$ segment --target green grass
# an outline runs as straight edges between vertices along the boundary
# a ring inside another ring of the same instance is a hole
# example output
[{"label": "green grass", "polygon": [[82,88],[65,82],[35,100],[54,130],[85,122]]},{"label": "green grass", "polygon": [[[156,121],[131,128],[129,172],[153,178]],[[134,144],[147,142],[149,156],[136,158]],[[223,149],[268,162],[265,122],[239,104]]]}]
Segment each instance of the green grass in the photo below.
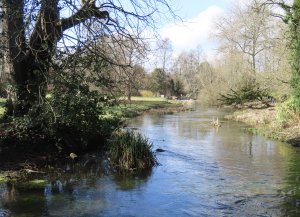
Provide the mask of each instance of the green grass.
[{"label": "green grass", "polygon": [[113,166],[117,171],[121,172],[126,171],[143,170],[152,168],[157,162],[153,152],[151,151],[152,145],[147,138],[143,137],[140,133],[135,133],[131,131],[130,132],[126,131],[126,132],[121,131],[114,134],[109,145],[109,155]]},{"label": "green grass", "polygon": [[168,100],[164,98],[158,97],[135,97],[137,96],[131,98],[132,101],[144,101],[159,102],[167,102]]},{"label": "green grass", "polygon": [[163,98],[157,97],[132,97],[132,99],[131,103],[124,101],[119,104],[119,105],[115,106],[108,111],[110,113],[114,113],[114,114],[126,117],[134,117],[146,111],[153,109],[175,108],[179,107],[183,104],[179,101],[175,100],[168,100]]}]

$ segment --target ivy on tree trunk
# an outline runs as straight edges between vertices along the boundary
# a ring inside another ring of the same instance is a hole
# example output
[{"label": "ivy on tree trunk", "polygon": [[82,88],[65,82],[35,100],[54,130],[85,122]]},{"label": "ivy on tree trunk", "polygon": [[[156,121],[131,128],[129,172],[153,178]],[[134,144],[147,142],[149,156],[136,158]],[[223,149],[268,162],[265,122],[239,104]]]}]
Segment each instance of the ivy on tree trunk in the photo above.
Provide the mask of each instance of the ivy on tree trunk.
[{"label": "ivy on tree trunk", "polygon": [[77,12],[66,18],[60,19],[59,4],[59,0],[43,0],[39,2],[32,2],[32,4],[40,4],[38,13],[34,27],[30,34],[25,31],[26,25],[24,21],[25,0],[3,0],[3,8],[4,18],[3,22],[4,44],[5,49],[4,54],[4,71],[6,80],[13,86],[8,95],[9,104],[8,111],[8,115],[13,113],[21,115],[26,114],[32,106],[39,103],[45,97],[49,74],[51,60],[56,50],[57,43],[62,37],[64,31],[81,23],[89,18],[94,17],[105,20],[108,16],[108,12],[99,10],[95,5],[95,1],[91,0],[85,1]]}]

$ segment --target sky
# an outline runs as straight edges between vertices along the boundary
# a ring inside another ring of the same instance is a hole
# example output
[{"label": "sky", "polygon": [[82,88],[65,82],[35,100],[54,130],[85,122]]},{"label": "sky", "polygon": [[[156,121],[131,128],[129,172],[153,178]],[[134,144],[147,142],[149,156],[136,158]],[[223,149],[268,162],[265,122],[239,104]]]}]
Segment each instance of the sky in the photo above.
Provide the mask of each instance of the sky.
[{"label": "sky", "polygon": [[183,20],[183,22],[170,22],[165,24],[160,30],[160,35],[164,38],[168,38],[171,40],[173,48],[175,55],[180,53],[184,51],[188,51],[194,49],[199,45],[208,57],[212,56],[217,46],[217,43],[213,36],[214,28],[214,24],[215,20],[225,12],[227,8],[229,8],[232,2],[231,0],[173,0],[173,7],[177,15],[179,15]]}]

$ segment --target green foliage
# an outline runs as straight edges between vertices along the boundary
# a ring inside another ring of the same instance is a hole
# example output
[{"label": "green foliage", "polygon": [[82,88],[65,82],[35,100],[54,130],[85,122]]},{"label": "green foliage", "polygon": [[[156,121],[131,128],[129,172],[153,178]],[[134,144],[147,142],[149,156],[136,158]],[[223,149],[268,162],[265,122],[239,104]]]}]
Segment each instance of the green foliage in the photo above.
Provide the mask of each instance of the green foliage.
[{"label": "green foliage", "polygon": [[239,104],[241,105],[247,102],[250,102],[258,100],[268,105],[268,101],[269,95],[268,91],[265,89],[261,89],[259,85],[257,83],[253,82],[251,83],[247,83],[243,85],[242,85],[236,90],[230,89],[230,92],[226,94],[221,94],[221,96],[218,100],[227,105]]},{"label": "green foliage", "polygon": [[131,131],[122,132],[121,131],[114,134],[109,145],[109,154],[113,167],[120,172],[124,171],[149,169],[154,166],[157,162],[155,157],[152,151],[151,152],[152,144],[139,133],[135,133]]},{"label": "green foliage", "polygon": [[290,83],[292,88],[293,101],[293,105],[300,109],[300,35],[299,37],[300,29],[300,1],[298,0],[294,0],[292,10],[290,10],[286,17],[286,20],[289,25],[289,32],[290,34],[289,39],[290,43],[289,46],[291,53],[291,63],[292,75]]},{"label": "green foliage", "polygon": [[173,95],[179,97],[183,95],[185,95],[184,86],[183,82],[179,77],[175,77],[170,80],[170,86],[172,94]]},{"label": "green foliage", "polygon": [[51,93],[41,100],[40,104],[32,106],[28,113],[21,117],[11,117],[10,127],[6,127],[4,134],[1,135],[2,142],[8,144],[12,142],[17,146],[21,144],[27,144],[22,148],[26,148],[28,145],[33,149],[35,143],[40,150],[61,151],[65,152],[74,151],[83,151],[93,145],[100,146],[104,139],[109,137],[113,131],[120,126],[121,122],[120,117],[108,113],[109,108],[115,104],[114,97],[94,91],[90,91],[88,86],[85,83],[85,77],[77,75],[64,73],[53,78],[53,87]]},{"label": "green foliage", "polygon": [[167,112],[180,110],[182,107],[182,101],[176,100],[166,100],[165,98],[155,97],[133,97],[132,102],[129,104],[123,104],[121,103],[111,108],[110,107],[110,112],[117,115],[127,118],[136,117],[136,116],[152,109],[156,110],[159,113],[163,113]]},{"label": "green foliage", "polygon": [[156,68],[153,72],[152,71],[150,85],[151,91],[155,92],[159,92],[160,94],[164,94],[166,95],[168,91],[169,87],[168,77],[165,71],[163,71],[163,69]]},{"label": "green foliage", "polygon": [[168,96],[178,96],[178,97],[185,94],[183,81],[182,80],[179,76],[173,75],[172,76],[167,74],[166,72],[159,68],[157,68],[152,72],[151,77],[149,83],[149,89],[153,92],[154,92]]},{"label": "green foliage", "polygon": [[295,97],[290,97],[289,99],[282,103],[277,107],[277,118],[279,122],[286,122],[290,120],[294,120],[299,119],[299,116],[300,108],[298,105],[298,100],[300,100],[295,98]]}]

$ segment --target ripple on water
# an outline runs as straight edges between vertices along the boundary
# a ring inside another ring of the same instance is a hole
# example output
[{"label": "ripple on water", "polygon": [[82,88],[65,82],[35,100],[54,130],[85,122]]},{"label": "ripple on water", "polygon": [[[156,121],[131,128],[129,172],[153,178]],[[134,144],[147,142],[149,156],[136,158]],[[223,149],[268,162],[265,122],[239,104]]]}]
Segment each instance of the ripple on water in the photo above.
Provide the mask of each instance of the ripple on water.
[{"label": "ripple on water", "polygon": [[6,217],[10,216],[10,212],[8,210],[0,209],[0,217]]},{"label": "ripple on water", "polygon": [[[85,167],[80,170],[76,167],[69,169],[67,174],[53,178],[40,194],[45,197],[44,203],[50,216],[62,217],[67,216],[77,217],[88,216],[142,216],[146,217],[163,216],[189,216],[193,217],[204,216],[252,216],[299,216],[300,208],[300,153],[294,152],[291,147],[271,142],[264,138],[249,133],[241,129],[245,125],[235,122],[226,122],[217,131],[207,123],[213,116],[221,118],[221,113],[215,109],[203,109],[197,112],[184,113],[173,116],[154,116],[138,117],[133,126],[138,127],[153,142],[154,148],[160,148],[167,151],[156,153],[160,165],[147,174],[139,176],[134,175],[130,176],[100,175],[96,167],[91,167],[91,171]],[[25,197],[38,194],[38,192],[27,192],[20,191],[17,195],[18,205],[12,200],[4,208],[11,207],[10,211],[0,208],[0,217],[7,217],[17,212],[13,208],[25,207]],[[0,194],[7,191],[7,186],[0,186]],[[31,216],[23,210],[21,216]],[[33,209],[37,208],[41,205],[40,201]],[[42,212],[35,216],[43,216]]]}]

